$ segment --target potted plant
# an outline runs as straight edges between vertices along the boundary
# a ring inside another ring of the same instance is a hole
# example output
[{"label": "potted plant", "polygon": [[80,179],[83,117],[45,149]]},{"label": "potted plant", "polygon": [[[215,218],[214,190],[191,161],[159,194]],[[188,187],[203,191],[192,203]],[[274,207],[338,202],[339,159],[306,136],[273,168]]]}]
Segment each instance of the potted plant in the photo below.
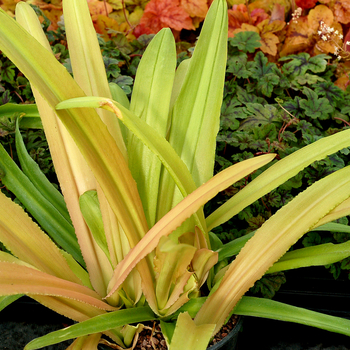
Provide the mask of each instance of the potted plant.
[{"label": "potted plant", "polygon": [[[218,193],[257,169],[273,161],[272,153],[237,163],[213,177],[216,136],[218,129],[226,62],[227,34],[227,8],[224,0],[213,0],[193,55],[176,69],[175,43],[170,30],[165,28],[153,38],[141,61],[137,74],[130,104],[122,90],[115,85],[108,85],[96,37],[85,0],[63,0],[64,17],[74,79],[52,54],[35,13],[28,4],[20,2],[16,10],[16,21],[4,12],[0,11],[0,48],[28,78],[31,83],[63,195],[51,186],[25,152],[19,131],[16,140],[22,171],[0,146],[1,180],[39,224],[34,223],[21,207],[2,194],[0,198],[0,240],[9,251],[0,252],[0,291],[2,308],[24,294],[79,323],[30,342],[25,349],[33,349],[75,338],[71,349],[96,348],[103,334],[120,347],[131,347],[135,335],[142,329],[142,322],[158,320],[170,350],[204,349],[232,312],[241,315],[254,315],[303,323],[349,335],[349,321],[258,298],[243,295],[264,274],[297,267],[331,263],[350,255],[349,243],[324,245],[286,253],[291,245],[307,231],[349,213],[350,182],[348,166],[314,184],[275,214],[254,234],[224,245],[210,231],[285,181],[316,160],[350,146],[349,130],[324,138],[277,162],[205,219],[202,206]],[[231,264],[226,258],[238,254]]]}]

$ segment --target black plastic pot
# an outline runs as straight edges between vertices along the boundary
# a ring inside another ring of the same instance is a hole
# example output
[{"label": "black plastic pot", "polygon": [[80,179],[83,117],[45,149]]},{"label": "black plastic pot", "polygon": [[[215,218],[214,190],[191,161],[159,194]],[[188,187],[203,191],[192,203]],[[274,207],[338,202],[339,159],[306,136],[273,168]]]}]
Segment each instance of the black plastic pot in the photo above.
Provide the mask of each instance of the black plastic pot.
[{"label": "black plastic pot", "polygon": [[341,275],[336,281],[333,277],[324,267],[312,267],[288,271],[285,272],[287,281],[275,295],[274,300],[328,314],[350,319],[350,281],[346,275]]},{"label": "black plastic pot", "polygon": [[227,336],[217,343],[207,348],[207,350],[235,350],[236,348],[239,333],[241,329],[243,321],[243,317],[239,317],[237,322],[234,328],[233,329]]}]

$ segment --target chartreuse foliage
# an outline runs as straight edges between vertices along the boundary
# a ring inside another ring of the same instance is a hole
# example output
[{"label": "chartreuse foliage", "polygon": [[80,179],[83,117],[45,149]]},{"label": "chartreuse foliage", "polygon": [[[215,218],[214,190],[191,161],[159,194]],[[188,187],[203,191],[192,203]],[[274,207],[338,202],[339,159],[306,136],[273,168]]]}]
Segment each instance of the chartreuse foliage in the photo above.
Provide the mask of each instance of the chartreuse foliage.
[{"label": "chartreuse foliage", "polygon": [[[313,184],[274,215],[244,245],[242,240],[226,248],[210,231],[225,222],[317,160],[350,146],[349,130],[317,141],[278,161],[206,218],[202,207],[213,197],[272,161],[276,154],[268,154],[238,162],[213,177],[216,142],[225,77],[225,64],[227,56],[227,9],[224,0],[216,0],[212,3],[192,57],[183,61],[177,69],[175,43],[171,31],[165,28],[154,37],[142,58],[136,77],[130,105],[122,89],[108,84],[103,61],[85,0],[63,0],[73,78],[52,54],[35,13],[25,2],[17,4],[16,17],[19,24],[4,12],[0,11],[0,47],[30,81],[55,166],[63,197],[38,173],[38,169],[26,154],[17,129],[17,151],[21,157],[23,174],[3,149],[0,161],[1,176],[40,226],[33,222],[23,209],[4,195],[0,195],[0,240],[9,251],[0,253],[0,307],[4,307],[21,294],[25,294],[79,323],[30,342],[25,349],[36,349],[68,339],[76,339],[71,347],[96,349],[101,337],[106,335],[120,347],[130,347],[134,336],[142,327],[130,325],[152,320],[160,320],[170,350],[204,350],[212,335],[220,329],[232,311],[242,314],[262,314],[266,317],[289,320],[290,308],[268,301],[245,298],[244,294],[287,252],[291,245],[312,228],[349,214],[350,183],[348,166]],[[348,245],[322,247],[305,254],[305,250],[283,257],[276,270],[301,266],[325,264],[350,255]],[[260,106],[262,99],[241,89],[239,100],[233,102],[239,113],[245,112],[238,106],[247,105],[247,127],[256,123],[265,126],[274,122],[275,107]],[[350,335],[349,321],[304,311],[296,321]],[[267,75],[261,86],[268,95],[279,74],[274,66],[268,64],[260,54],[248,68],[255,80]],[[224,259],[238,253],[231,265]],[[202,295],[205,281],[210,292]]]}]

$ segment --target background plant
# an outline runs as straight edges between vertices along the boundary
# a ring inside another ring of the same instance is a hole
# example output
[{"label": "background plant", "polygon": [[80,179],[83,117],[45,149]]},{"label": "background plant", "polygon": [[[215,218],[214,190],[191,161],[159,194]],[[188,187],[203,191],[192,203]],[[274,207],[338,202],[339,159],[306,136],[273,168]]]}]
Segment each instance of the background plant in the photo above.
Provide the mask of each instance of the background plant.
[{"label": "background plant", "polygon": [[[306,53],[283,57],[277,62],[268,62],[268,58],[261,52],[255,50],[260,46],[259,35],[254,32],[238,32],[235,37],[229,39],[228,61],[224,97],[221,113],[221,126],[217,141],[216,171],[219,171],[236,162],[253,157],[259,154],[274,152],[281,158],[323,137],[336,133],[349,127],[349,93],[341,89],[334,83],[336,78],[334,73],[337,67],[336,62],[330,65],[331,57],[323,54],[312,57]],[[281,186],[238,214],[236,218],[232,219],[225,225],[218,228],[215,232],[225,241],[232,240],[255,230],[259,227],[275,212],[308,186],[324,175],[329,174],[349,164],[348,155],[350,149],[344,149],[339,154],[330,156],[323,160],[314,163]],[[339,233],[311,232],[298,245],[307,246],[329,242],[343,242],[349,238],[347,233]],[[261,290],[265,296],[271,297],[285,280],[282,273],[264,279],[253,291]],[[264,169],[259,169],[255,173],[232,186],[210,203],[215,206],[231,197],[261,173]],[[329,266],[335,277],[339,276],[341,266],[347,270],[347,260],[342,263]],[[348,219],[344,218],[340,221],[346,224]]]}]

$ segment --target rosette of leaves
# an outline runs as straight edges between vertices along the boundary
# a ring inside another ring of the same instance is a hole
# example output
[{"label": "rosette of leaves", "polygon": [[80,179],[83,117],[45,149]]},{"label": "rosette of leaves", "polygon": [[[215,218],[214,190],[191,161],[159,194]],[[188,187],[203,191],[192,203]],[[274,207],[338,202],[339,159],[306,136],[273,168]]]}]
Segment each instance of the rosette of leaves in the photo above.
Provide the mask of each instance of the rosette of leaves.
[{"label": "rosette of leaves", "polygon": [[[54,188],[27,153],[16,124],[16,146],[22,170],[0,146],[0,171],[2,180],[39,224],[34,223],[22,208],[0,192],[0,239],[8,250],[0,253],[0,308],[4,307],[24,293],[78,323],[30,342],[25,350],[35,349],[74,338],[74,349],[96,349],[107,335],[115,347],[130,348],[144,321],[158,320],[170,350],[203,350],[231,313],[261,316],[305,323],[349,335],[350,321],[295,308],[269,300],[244,295],[255,282],[265,275],[303,266],[328,264],[350,255],[349,242],[286,253],[293,243],[311,229],[350,213],[350,186],[349,167],[336,171],[310,186],[270,218],[253,234],[225,245],[211,231],[242,211],[311,164],[350,145],[349,129],[319,140],[276,162],[229,200],[206,216],[202,208],[213,196],[273,161],[275,154],[265,154],[242,161],[213,176],[216,143],[224,84],[227,53],[227,9],[225,0],[215,0],[210,8],[192,57],[183,61],[176,70],[176,48],[174,38],[169,28],[162,30],[152,39],[138,67],[130,103],[124,91],[115,84],[110,87],[86,0],[63,0],[73,78],[52,53],[37,17],[28,4],[20,2],[17,7],[16,20],[0,10],[0,47],[27,76],[31,84],[63,194]],[[258,108],[261,97],[253,98],[243,90],[238,102],[250,116],[249,130],[259,112],[258,123],[262,125],[281,122],[273,117],[277,106]],[[253,74],[259,74],[264,59],[259,56],[252,67]]]}]

